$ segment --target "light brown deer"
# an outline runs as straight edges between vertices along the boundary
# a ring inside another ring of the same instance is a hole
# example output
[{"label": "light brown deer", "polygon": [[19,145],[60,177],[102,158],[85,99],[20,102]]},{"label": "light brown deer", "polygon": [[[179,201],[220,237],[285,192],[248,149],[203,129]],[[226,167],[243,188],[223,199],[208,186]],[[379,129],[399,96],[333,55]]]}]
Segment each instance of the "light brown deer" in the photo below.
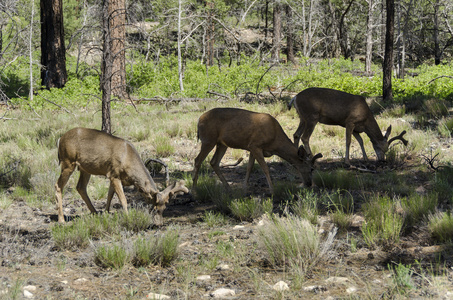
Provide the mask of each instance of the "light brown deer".
[{"label": "light brown deer", "polygon": [[163,223],[162,214],[170,198],[175,194],[180,192],[189,193],[183,181],[172,184],[163,191],[159,192],[154,182],[133,145],[127,141],[98,130],[85,128],[74,128],[62,135],[58,143],[58,157],[61,168],[61,174],[55,186],[58,215],[58,222],[65,223],[62,206],[62,192],[70,177],[77,167],[81,173],[77,185],[77,190],[92,213],[97,213],[87,194],[87,186],[91,175],[99,175],[106,176],[110,181],[106,206],[107,213],[113,196],[116,193],[125,212],[127,212],[127,202],[122,186],[134,185],[144,196],[148,204],[152,203],[156,213],[154,222],[157,226]]},{"label": "light brown deer", "polygon": [[294,135],[294,143],[297,147],[301,138],[307,153],[311,154],[309,140],[317,123],[332,125],[339,125],[346,128],[346,142],[345,163],[350,165],[349,156],[349,152],[351,140],[351,134],[355,137],[361,148],[364,160],[368,160],[360,133],[365,132],[370,139],[377,156],[378,160],[384,160],[385,156],[390,144],[396,140],[401,140],[406,146],[408,142],[402,137],[406,132],[405,130],[399,135],[388,140],[391,130],[391,124],[388,128],[384,136],[383,135],[364,97],[326,88],[308,88],[296,95],[287,106],[289,110],[293,103],[300,117],[300,123]]},{"label": "light brown deer", "polygon": [[305,186],[311,186],[313,165],[316,159],[323,156],[319,153],[312,158],[308,156],[303,147],[299,149],[294,145],[285,133],[276,119],[270,115],[265,113],[258,113],[236,108],[215,108],[201,115],[198,124],[198,137],[202,143],[200,152],[196,158],[193,173],[193,188],[197,186],[198,173],[200,166],[211,150],[216,146],[216,151],[210,163],[215,172],[226,187],[229,187],[228,183],[222,174],[219,166],[220,162],[228,147],[246,150],[250,152],[249,160],[244,185],[246,188],[255,159],[256,159],[261,167],[266,177],[271,192],[273,193],[273,185],[269,174],[269,170],[264,158],[274,155],[277,155],[295,166],[297,170],[301,173]]}]

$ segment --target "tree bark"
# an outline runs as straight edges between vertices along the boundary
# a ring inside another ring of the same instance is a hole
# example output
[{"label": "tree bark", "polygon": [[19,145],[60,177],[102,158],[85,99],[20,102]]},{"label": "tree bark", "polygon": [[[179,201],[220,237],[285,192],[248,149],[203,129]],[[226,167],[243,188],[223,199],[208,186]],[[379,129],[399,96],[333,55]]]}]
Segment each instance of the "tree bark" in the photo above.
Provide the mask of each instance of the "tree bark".
[{"label": "tree bark", "polygon": [[386,0],[386,14],[387,12],[386,22],[385,50],[383,66],[383,97],[384,101],[389,101],[393,100],[392,85],[392,78],[393,56],[394,28],[394,0]]},{"label": "tree bark", "polygon": [[373,38],[373,12],[374,0],[368,0],[368,15],[367,19],[366,38],[366,45],[365,66],[365,73],[370,75],[371,71],[372,58]]},{"label": "tree bark", "polygon": [[207,42],[206,57],[207,61],[206,62],[207,66],[212,66],[214,63],[214,46],[215,36],[214,38],[215,30],[215,26],[213,18],[214,16],[214,2],[208,0],[207,5],[207,10],[208,14],[207,23],[207,36],[206,38]]},{"label": "tree bark", "polygon": [[104,0],[103,5],[103,56],[101,66],[101,80],[102,102],[102,131],[109,133],[111,133],[111,109],[110,105],[111,99],[112,70],[113,58],[112,51],[111,30],[110,13],[109,9],[111,0]]},{"label": "tree bark", "polygon": [[287,29],[287,46],[286,51],[288,63],[289,62],[296,64],[296,62],[294,52],[294,32],[293,34],[294,28],[294,23],[291,6],[287,5],[286,4],[286,9]]},{"label": "tree bark", "polygon": [[109,16],[110,28],[111,54],[113,57],[111,80],[111,91],[113,95],[121,99],[129,99],[126,87],[126,70],[125,47],[125,40],[126,10],[125,0],[109,0],[108,10]]},{"label": "tree bark", "polygon": [[441,52],[439,38],[439,22],[438,18],[439,10],[439,0],[436,0],[434,4],[434,19],[433,23],[434,27],[433,29],[434,49],[435,65],[439,65],[441,62]]},{"label": "tree bark", "polygon": [[67,75],[65,57],[64,29],[63,18],[62,0],[40,0],[41,32],[41,75],[42,85],[49,89],[54,87],[59,88],[63,87],[67,81]]},{"label": "tree bark", "polygon": [[281,4],[279,0],[274,1],[273,16],[273,41],[272,60],[275,62],[279,62],[280,58],[281,40]]}]

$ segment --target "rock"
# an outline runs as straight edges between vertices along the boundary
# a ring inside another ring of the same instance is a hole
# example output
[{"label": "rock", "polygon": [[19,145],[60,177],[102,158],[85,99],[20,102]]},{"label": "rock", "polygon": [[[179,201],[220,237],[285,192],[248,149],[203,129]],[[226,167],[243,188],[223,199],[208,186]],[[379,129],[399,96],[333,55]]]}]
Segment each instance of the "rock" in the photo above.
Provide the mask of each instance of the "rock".
[{"label": "rock", "polygon": [[225,271],[223,270],[228,270],[230,269],[229,265],[226,264],[222,264],[218,266],[217,269],[218,270]]},{"label": "rock", "polygon": [[328,290],[325,288],[327,287],[322,286],[315,285],[311,286],[308,286],[303,288],[303,290],[309,292],[314,292],[316,293]]},{"label": "rock", "polygon": [[150,293],[145,297],[148,299],[157,300],[170,299],[171,297],[166,295],[153,293],[152,292]]},{"label": "rock", "polygon": [[232,296],[235,296],[235,291],[231,289],[223,288],[219,288],[221,289],[218,289],[209,295],[212,297],[215,298],[224,298]]},{"label": "rock", "polygon": [[238,229],[243,229],[246,227],[242,225],[237,225],[232,228],[237,230]]},{"label": "rock", "polygon": [[24,290],[23,294],[25,298],[30,299],[34,297],[34,295],[30,292],[28,290]]},{"label": "rock", "polygon": [[89,279],[84,278],[80,278],[74,281],[75,284],[82,284],[89,281],[87,280]]},{"label": "rock", "polygon": [[280,281],[276,283],[272,288],[277,291],[282,291],[289,290],[289,287],[287,283],[283,281]]},{"label": "rock", "polygon": [[344,284],[349,281],[349,279],[345,277],[337,277],[333,276],[335,277],[331,277],[327,279],[326,280],[327,283],[331,283],[338,284],[336,283],[343,284]]},{"label": "rock", "polygon": [[25,285],[23,289],[28,291],[30,292],[32,292],[36,291],[37,287],[32,285],[27,285],[26,287]]},{"label": "rock", "polygon": [[209,275],[201,275],[199,276],[195,279],[202,281],[210,280],[211,278],[211,276]]},{"label": "rock", "polygon": [[349,294],[351,294],[356,292],[357,290],[357,288],[353,286],[352,286],[348,288],[347,287],[346,292]]}]

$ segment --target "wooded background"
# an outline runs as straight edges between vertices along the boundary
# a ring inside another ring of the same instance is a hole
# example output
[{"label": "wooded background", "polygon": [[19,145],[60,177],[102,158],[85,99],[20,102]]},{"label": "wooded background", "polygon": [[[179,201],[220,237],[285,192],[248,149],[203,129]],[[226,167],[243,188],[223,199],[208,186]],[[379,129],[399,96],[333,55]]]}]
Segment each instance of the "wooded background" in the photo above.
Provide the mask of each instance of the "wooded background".
[{"label": "wooded background", "polygon": [[[399,78],[404,78],[406,69],[425,63],[439,64],[451,60],[453,37],[453,3],[448,0],[285,0],[266,1],[262,0],[208,0],[204,1],[186,0],[147,1],[103,0],[39,0],[3,0],[0,4],[0,61],[3,69],[19,58],[27,58],[30,66],[30,86],[29,97],[33,97],[33,89],[42,86],[46,88],[61,87],[68,81],[65,60],[68,56],[77,57],[76,76],[80,70],[79,63],[87,63],[100,72],[102,90],[119,98],[128,99],[128,70],[132,69],[138,58],[158,62],[164,57],[174,56],[178,58],[178,71],[180,79],[180,90],[184,89],[183,80],[186,61],[198,60],[206,66],[240,64],[244,58],[257,60],[262,64],[298,64],[300,58],[343,58],[364,61],[364,75],[373,75],[371,64],[382,65],[384,74],[383,91],[384,98],[391,98],[391,77],[393,70]],[[32,77],[32,69],[38,66],[42,72],[40,80]],[[7,86],[12,78],[1,77],[3,86]],[[40,61],[36,61],[36,53],[40,53]]]}]

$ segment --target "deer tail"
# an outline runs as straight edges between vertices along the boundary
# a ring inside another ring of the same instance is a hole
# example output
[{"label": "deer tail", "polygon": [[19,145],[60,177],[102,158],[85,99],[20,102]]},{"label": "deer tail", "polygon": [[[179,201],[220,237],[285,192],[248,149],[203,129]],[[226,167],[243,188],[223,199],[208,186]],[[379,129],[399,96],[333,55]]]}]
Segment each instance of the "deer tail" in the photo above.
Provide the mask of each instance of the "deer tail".
[{"label": "deer tail", "polygon": [[290,110],[292,106],[294,101],[295,101],[297,96],[294,96],[287,105],[288,109],[289,110]]}]

